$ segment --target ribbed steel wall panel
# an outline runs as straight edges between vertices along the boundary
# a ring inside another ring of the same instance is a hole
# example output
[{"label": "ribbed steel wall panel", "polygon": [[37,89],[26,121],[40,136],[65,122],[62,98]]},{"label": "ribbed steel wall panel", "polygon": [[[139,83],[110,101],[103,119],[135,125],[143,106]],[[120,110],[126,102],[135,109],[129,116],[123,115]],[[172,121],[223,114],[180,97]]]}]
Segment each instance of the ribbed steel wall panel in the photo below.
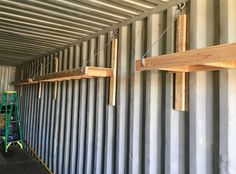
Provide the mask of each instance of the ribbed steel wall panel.
[{"label": "ribbed steel wall panel", "polygon": [[14,85],[11,83],[14,82],[15,78],[16,69],[15,67],[5,66],[0,66],[0,92],[2,92],[8,90],[14,90]]},{"label": "ribbed steel wall panel", "polygon": [[[236,97],[236,74],[235,70],[190,73],[190,112],[178,112],[173,110],[173,74],[159,71],[135,72],[135,60],[143,54],[156,40],[169,22],[174,23],[173,17],[175,13],[176,6],[162,13],[150,16],[144,20],[135,22],[131,25],[120,27],[119,32],[117,98],[115,107],[108,106],[109,79],[88,79],[58,82],[56,100],[53,99],[54,83],[42,83],[42,97],[38,100],[38,92],[39,84],[24,86],[21,101],[21,109],[24,125],[24,138],[33,148],[55,174],[76,173],[138,174],[236,174],[236,155],[235,150],[236,142],[234,136],[236,129],[235,105]],[[190,48],[196,48],[236,41],[235,29],[236,5],[235,0],[191,0],[190,9]],[[101,50],[95,59],[91,60],[89,64],[110,67],[110,46],[102,50],[103,46],[111,36],[111,32],[65,50],[59,51],[59,71],[79,67],[99,50]],[[175,32],[171,27],[164,39],[159,41],[159,46],[155,45],[149,54],[149,56],[174,52]],[[36,62],[18,68],[18,73],[22,67],[26,78],[40,62]],[[53,56],[52,55],[42,59],[45,66],[43,73],[53,72],[53,65],[49,63]]]}]

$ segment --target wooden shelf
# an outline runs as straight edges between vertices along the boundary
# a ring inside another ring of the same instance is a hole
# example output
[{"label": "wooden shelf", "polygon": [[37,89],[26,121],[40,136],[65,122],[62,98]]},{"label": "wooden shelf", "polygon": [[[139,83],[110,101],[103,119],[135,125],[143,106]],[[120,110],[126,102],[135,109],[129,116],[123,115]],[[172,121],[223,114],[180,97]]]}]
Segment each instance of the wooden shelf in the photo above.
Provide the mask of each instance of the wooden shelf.
[{"label": "wooden shelf", "polygon": [[[15,85],[19,85],[21,93],[20,94],[22,97],[22,85],[27,85],[32,84],[39,83],[38,93],[38,97],[40,100],[42,91],[41,88],[41,84],[45,82],[53,82],[54,84],[54,88],[53,99],[56,100],[57,92],[57,82],[59,81],[72,80],[84,79],[95,78],[103,78],[108,77],[110,78],[109,97],[109,105],[114,106],[115,106],[116,102],[116,95],[117,67],[118,45],[118,39],[116,38],[112,40],[111,45],[111,68],[87,66],[83,68],[78,69],[74,69],[60,72],[58,72],[58,59],[56,56],[55,61],[55,72],[50,74],[42,75],[43,69],[43,64],[40,65],[40,69],[39,76],[35,77],[32,79],[28,79],[22,80],[15,82],[12,83]],[[21,72],[21,80],[23,77],[23,69]]]},{"label": "wooden shelf", "polygon": [[85,68],[69,70],[60,72],[57,72],[45,75],[38,76],[33,79],[28,79],[19,81],[14,84],[21,85],[32,84],[36,83],[47,82],[54,82],[67,80],[71,80],[84,79],[91,78],[108,77],[112,77],[113,75],[113,68],[94,67],[90,66],[86,66]]},{"label": "wooden shelf", "polygon": [[191,50],[187,51],[164,55],[146,58],[144,60],[144,65],[141,64],[141,60],[136,61],[136,71],[157,70],[162,70],[174,72],[186,72],[203,71],[207,71],[227,69],[236,68],[236,42],[231,44],[225,44],[214,46],[198,49]]}]

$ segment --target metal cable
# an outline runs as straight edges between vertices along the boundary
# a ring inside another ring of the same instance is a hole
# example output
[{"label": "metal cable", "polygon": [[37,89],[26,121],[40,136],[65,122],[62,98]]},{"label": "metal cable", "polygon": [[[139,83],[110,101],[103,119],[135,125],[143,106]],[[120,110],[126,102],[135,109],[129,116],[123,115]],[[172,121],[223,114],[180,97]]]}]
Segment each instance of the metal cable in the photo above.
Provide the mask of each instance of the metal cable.
[{"label": "metal cable", "polygon": [[88,63],[95,59],[98,54],[107,47],[114,38],[116,38],[116,36],[118,32],[118,30],[114,30],[112,34],[112,36],[108,41],[105,45],[104,43],[104,47],[98,50],[93,56],[94,57],[91,57],[86,61],[82,63],[81,69],[82,69],[86,66],[87,66]]},{"label": "metal cable", "polygon": [[[97,57],[98,54],[108,46],[113,39],[117,36],[118,30],[114,30],[112,33],[112,36],[103,47],[104,48],[102,48],[96,52],[93,56],[93,57],[90,58],[86,61],[82,63],[81,70],[83,70],[86,65],[87,67],[87,64]],[[40,69],[40,63],[33,71],[31,74],[30,72],[29,79],[32,75],[32,78],[36,76],[35,75],[39,74],[38,73],[39,67]],[[45,64],[44,68],[46,68],[49,64],[50,66],[50,63],[55,59],[51,59],[47,64]],[[56,55],[55,57],[57,57]]]},{"label": "metal cable", "polygon": [[144,66],[144,59],[147,55],[158,42],[159,44],[159,42],[164,36],[171,27],[172,27],[173,23],[174,22],[175,22],[181,13],[181,11],[185,8],[186,4],[184,3],[180,3],[182,4],[179,4],[177,9],[176,12],[175,16],[173,20],[171,20],[170,24],[168,24],[165,30],[160,34],[158,38],[148,49],[143,55],[141,58],[141,65]]},{"label": "metal cable", "polygon": [[[171,27],[173,25],[173,21],[175,22],[180,14],[181,14],[181,11],[185,8],[186,4],[187,3],[181,3],[180,5],[179,3],[177,10],[176,9],[176,14],[174,18],[174,20],[169,20],[171,21],[169,25],[167,25],[166,29],[161,33],[159,37],[148,49],[143,55],[141,58],[141,65],[144,66],[144,59],[147,55],[152,49],[164,36]],[[118,32],[118,30],[114,30],[112,34],[112,36],[104,46],[104,47],[99,50],[91,57],[86,61],[82,63],[81,70],[83,70],[85,66],[87,66],[88,63],[95,59],[100,52],[105,49],[116,36]],[[29,79],[32,75],[32,78],[36,76],[34,75],[38,73],[38,71],[39,67],[40,69],[40,63],[33,71],[31,74],[30,72]],[[46,67],[55,59],[51,59],[45,66]],[[57,57],[56,55],[55,57]]]}]

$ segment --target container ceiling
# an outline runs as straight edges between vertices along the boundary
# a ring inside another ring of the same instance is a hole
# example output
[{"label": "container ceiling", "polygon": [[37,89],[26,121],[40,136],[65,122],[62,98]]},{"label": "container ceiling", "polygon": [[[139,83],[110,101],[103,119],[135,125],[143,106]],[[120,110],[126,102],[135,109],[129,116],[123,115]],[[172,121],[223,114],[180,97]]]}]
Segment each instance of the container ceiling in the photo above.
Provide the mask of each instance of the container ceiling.
[{"label": "container ceiling", "polygon": [[80,0],[76,1],[58,0],[59,1],[51,0],[43,1],[39,0],[23,1],[10,1],[0,0],[0,64],[5,65],[18,65],[24,62],[31,60],[59,49],[68,46],[68,44],[78,42],[109,28],[116,26],[121,23],[133,18],[153,9],[160,8],[171,1],[167,2],[169,0]]}]

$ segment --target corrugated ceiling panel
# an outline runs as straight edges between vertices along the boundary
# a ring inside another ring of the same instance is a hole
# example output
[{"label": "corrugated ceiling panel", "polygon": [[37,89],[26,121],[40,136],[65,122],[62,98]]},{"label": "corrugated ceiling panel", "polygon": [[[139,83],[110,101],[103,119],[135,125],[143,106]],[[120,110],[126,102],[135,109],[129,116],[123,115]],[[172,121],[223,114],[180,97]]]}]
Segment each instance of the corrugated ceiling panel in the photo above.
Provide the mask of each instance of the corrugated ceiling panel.
[{"label": "corrugated ceiling panel", "polygon": [[0,5],[0,64],[9,65],[18,65],[29,60],[42,57],[42,55],[48,54],[63,47],[67,47],[69,44],[79,42],[87,37],[110,27],[112,27],[122,22],[139,15],[149,10],[161,7],[168,2],[159,0],[147,1],[125,0],[117,1],[111,0],[107,1],[101,0],[90,0],[68,1],[64,0],[58,1],[54,1],[50,0],[44,1],[37,0],[33,1],[13,1],[1,0]]}]

